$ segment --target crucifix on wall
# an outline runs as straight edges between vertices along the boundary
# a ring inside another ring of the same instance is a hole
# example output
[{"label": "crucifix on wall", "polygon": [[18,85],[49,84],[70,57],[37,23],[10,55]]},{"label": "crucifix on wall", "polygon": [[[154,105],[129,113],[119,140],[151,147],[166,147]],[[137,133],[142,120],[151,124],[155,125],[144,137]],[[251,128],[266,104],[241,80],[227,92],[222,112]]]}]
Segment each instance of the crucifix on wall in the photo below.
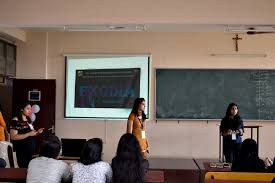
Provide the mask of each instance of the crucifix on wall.
[{"label": "crucifix on wall", "polygon": [[231,38],[234,40],[235,44],[235,50],[237,53],[239,49],[238,48],[238,41],[243,39],[239,37],[237,33],[235,36],[236,37]]}]

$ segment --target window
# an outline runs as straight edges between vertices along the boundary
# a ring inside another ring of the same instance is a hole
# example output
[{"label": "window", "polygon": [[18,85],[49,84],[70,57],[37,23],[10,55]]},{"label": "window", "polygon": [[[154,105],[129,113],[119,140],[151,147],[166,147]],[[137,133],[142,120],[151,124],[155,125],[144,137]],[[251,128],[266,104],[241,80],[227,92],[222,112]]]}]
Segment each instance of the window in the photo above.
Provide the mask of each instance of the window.
[{"label": "window", "polygon": [[10,76],[15,76],[16,74],[16,46],[12,44],[2,40],[0,40],[0,83],[4,83],[5,81],[5,77]]}]

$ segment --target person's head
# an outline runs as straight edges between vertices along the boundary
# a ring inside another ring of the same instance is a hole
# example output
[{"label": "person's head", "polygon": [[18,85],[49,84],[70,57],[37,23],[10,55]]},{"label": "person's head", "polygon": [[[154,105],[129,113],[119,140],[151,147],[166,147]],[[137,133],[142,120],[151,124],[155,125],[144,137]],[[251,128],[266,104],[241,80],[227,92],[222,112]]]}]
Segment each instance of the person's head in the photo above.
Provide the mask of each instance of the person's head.
[{"label": "person's head", "polygon": [[25,116],[29,122],[31,121],[30,116],[31,118],[32,108],[31,103],[27,102],[24,102],[20,104],[17,109],[17,113],[16,115],[20,121],[23,121],[23,116]]},{"label": "person's head", "polygon": [[258,147],[256,141],[252,139],[245,139],[242,143],[240,151],[240,154],[241,158],[249,158],[258,157]]},{"label": "person's head", "polygon": [[236,103],[230,103],[228,106],[226,113],[226,117],[235,117],[239,116],[239,114],[238,107]]},{"label": "person's head", "polygon": [[48,157],[48,158],[52,158],[56,159],[59,155],[61,148],[61,143],[58,137],[54,135],[49,136],[45,141],[43,141],[41,146],[40,147],[40,151],[39,156]]},{"label": "person's head", "polygon": [[134,102],[133,108],[132,109],[132,113],[136,114],[137,116],[141,111],[142,115],[142,119],[145,120],[146,118],[146,116],[144,112],[145,110],[145,99],[143,98],[136,98]]},{"label": "person's head", "polygon": [[101,161],[102,154],[103,144],[102,140],[99,138],[94,138],[89,140],[85,143],[85,144],[82,151],[80,159],[80,162],[85,165],[88,165]]},{"label": "person's head", "polygon": [[140,146],[136,138],[133,134],[127,133],[122,136],[119,141],[117,149],[116,156],[113,161],[112,163],[113,173],[113,179],[114,183],[121,182],[138,183],[143,182],[144,177],[144,173],[145,171],[143,165],[143,159]]},{"label": "person's head", "polygon": [[31,116],[32,108],[31,103],[28,102],[24,102],[20,104],[18,108],[18,114],[21,115],[25,115],[23,116],[29,117]]}]

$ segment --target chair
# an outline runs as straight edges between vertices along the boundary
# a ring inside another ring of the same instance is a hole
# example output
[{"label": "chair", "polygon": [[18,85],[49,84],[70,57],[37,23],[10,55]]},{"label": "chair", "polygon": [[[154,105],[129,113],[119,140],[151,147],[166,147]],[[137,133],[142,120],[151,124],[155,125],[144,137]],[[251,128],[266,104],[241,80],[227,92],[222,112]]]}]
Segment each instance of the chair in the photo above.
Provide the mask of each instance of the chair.
[{"label": "chair", "polygon": [[14,152],[13,151],[13,146],[10,142],[4,141],[0,141],[0,157],[4,159],[5,160],[7,165],[6,164],[6,168],[12,168],[16,167],[17,168],[18,166],[16,160],[16,156]]}]

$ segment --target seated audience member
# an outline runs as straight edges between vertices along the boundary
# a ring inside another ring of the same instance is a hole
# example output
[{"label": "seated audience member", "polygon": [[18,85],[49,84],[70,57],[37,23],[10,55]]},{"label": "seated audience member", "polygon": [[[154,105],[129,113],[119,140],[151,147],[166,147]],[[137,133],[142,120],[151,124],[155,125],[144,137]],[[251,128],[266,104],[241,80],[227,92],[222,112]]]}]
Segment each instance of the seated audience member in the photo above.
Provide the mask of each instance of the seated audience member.
[{"label": "seated audience member", "polygon": [[144,162],[145,162],[141,153],[139,142],[133,134],[127,133],[122,136],[118,144],[116,155],[113,159],[112,161],[113,177],[113,183],[142,183],[144,182],[145,172]]},{"label": "seated audience member", "polygon": [[81,155],[80,160],[79,162],[72,165],[73,183],[100,183],[111,182],[112,180],[112,171],[111,166],[107,163],[102,161],[102,154],[103,144],[101,139],[97,138],[94,138],[87,141],[84,146]]},{"label": "seated audience member", "polygon": [[2,158],[0,158],[0,168],[5,168],[6,166],[6,161]]},{"label": "seated audience member", "polygon": [[258,155],[258,149],[256,141],[252,139],[247,139],[243,141],[239,155],[237,157],[236,161],[233,162],[232,167],[232,171],[241,172],[264,172],[265,170],[265,165],[264,161],[259,158]]},{"label": "seated audience member", "polygon": [[58,157],[61,149],[61,143],[57,136],[50,136],[47,140],[43,142],[40,148],[40,152],[39,157],[36,158],[30,161],[28,168],[27,179],[26,183],[52,183],[69,182],[71,181],[71,177],[70,168],[66,163],[60,160],[57,160]]}]

